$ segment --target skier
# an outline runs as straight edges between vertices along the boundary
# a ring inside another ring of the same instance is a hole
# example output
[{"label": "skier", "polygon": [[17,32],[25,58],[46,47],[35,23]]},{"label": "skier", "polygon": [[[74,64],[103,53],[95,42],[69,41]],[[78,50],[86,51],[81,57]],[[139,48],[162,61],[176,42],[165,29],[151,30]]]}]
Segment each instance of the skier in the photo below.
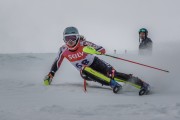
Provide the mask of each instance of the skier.
[{"label": "skier", "polygon": [[104,48],[93,43],[85,40],[85,38],[79,34],[77,28],[73,27],[66,27],[63,34],[63,39],[65,43],[66,44],[60,47],[58,55],[54,62],[48,75],[45,77],[44,82],[45,85],[50,85],[55,74],[58,69],[59,69],[64,58],[68,59],[77,70],[79,70],[82,77],[83,78],[90,81],[94,81],[100,83],[100,84],[110,86],[113,90],[114,93],[117,93],[122,87],[117,81],[132,83],[130,84],[137,87],[140,89],[139,95],[147,94],[149,91],[149,84],[143,81],[136,77],[134,77],[130,74],[121,73],[116,71],[111,65],[100,59],[98,57],[91,54],[86,53],[82,50],[86,47],[88,47],[96,50],[100,54],[105,54],[105,50]]},{"label": "skier", "polygon": [[148,39],[148,30],[145,28],[141,28],[139,31],[139,44],[140,42],[139,47],[139,54],[142,55],[151,55],[152,53],[152,41],[149,37]]}]

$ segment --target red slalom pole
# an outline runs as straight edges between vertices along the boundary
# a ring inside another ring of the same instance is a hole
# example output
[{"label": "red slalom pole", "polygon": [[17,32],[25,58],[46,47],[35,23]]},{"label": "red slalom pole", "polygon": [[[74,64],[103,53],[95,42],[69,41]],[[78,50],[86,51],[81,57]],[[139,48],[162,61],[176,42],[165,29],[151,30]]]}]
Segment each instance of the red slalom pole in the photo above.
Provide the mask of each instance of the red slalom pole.
[{"label": "red slalom pole", "polygon": [[111,55],[105,54],[103,54],[103,55],[111,57],[117,59],[121,60],[132,63],[136,64],[147,67],[161,71],[165,72],[169,72],[169,71],[158,68],[151,66],[140,63],[129,60],[117,57]]},{"label": "red slalom pole", "polygon": [[86,80],[84,78],[84,92],[87,92],[86,85]]}]

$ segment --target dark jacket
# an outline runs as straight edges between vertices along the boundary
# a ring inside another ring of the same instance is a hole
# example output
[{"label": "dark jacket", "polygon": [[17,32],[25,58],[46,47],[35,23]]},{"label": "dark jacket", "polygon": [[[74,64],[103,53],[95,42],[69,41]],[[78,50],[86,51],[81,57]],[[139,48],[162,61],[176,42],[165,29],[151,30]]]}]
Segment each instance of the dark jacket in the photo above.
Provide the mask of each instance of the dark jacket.
[{"label": "dark jacket", "polygon": [[139,53],[142,54],[147,54],[145,53],[149,54],[148,53],[152,54],[152,49],[153,45],[151,44],[153,44],[151,39],[149,38],[145,38],[147,39],[142,40],[139,45]]},{"label": "dark jacket", "polygon": [[140,44],[139,45],[139,49],[152,49],[152,40],[149,38],[145,38],[147,39],[142,40]]}]

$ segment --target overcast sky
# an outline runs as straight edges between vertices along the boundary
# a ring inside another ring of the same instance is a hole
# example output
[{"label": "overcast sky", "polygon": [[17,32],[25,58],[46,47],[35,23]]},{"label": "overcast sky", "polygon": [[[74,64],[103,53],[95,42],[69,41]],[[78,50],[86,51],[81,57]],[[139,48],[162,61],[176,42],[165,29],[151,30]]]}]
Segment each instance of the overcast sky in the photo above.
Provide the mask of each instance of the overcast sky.
[{"label": "overcast sky", "polygon": [[149,36],[153,41],[155,45],[171,42],[172,43],[179,43],[180,39],[180,0],[0,0],[0,53],[9,53],[44,52],[42,53],[51,52],[57,52],[60,46],[64,44],[62,39],[62,35],[64,28],[70,26],[74,26],[78,28],[80,33],[86,37],[90,41],[103,46],[107,49],[111,51],[115,49],[120,50],[137,50],[138,46],[138,30],[142,27],[146,27],[149,31]]}]

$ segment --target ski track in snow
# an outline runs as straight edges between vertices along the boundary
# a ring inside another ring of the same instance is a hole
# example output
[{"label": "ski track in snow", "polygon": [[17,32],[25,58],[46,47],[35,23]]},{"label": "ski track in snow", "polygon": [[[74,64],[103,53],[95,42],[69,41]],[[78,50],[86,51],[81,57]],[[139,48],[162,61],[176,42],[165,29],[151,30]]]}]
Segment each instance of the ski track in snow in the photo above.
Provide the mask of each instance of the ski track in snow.
[{"label": "ski track in snow", "polygon": [[170,70],[170,73],[168,74],[145,68],[109,58],[105,57],[100,57],[115,66],[120,66],[117,70],[128,73],[132,73],[137,76],[144,79],[151,84],[153,89],[151,95],[138,96],[138,91],[134,88],[128,85],[124,86],[120,94],[113,94],[112,90],[108,87],[102,86],[98,83],[88,82],[87,93],[84,93],[83,88],[83,81],[76,70],[65,60],[55,77],[51,86],[43,86],[43,78],[48,72],[56,55],[52,54],[2,54],[0,57],[0,71],[1,75],[0,82],[0,120],[48,120],[52,119],[69,120],[90,120],[95,119],[102,120],[106,120],[110,119],[115,120],[125,120],[129,119],[138,120],[140,119],[145,120],[180,120],[180,91],[178,87],[180,83],[178,79],[180,75],[178,74],[179,64],[178,65],[179,58],[175,59],[171,59],[167,56],[155,57],[145,57],[122,55],[121,56],[128,59],[133,59],[133,60],[166,68]]}]

